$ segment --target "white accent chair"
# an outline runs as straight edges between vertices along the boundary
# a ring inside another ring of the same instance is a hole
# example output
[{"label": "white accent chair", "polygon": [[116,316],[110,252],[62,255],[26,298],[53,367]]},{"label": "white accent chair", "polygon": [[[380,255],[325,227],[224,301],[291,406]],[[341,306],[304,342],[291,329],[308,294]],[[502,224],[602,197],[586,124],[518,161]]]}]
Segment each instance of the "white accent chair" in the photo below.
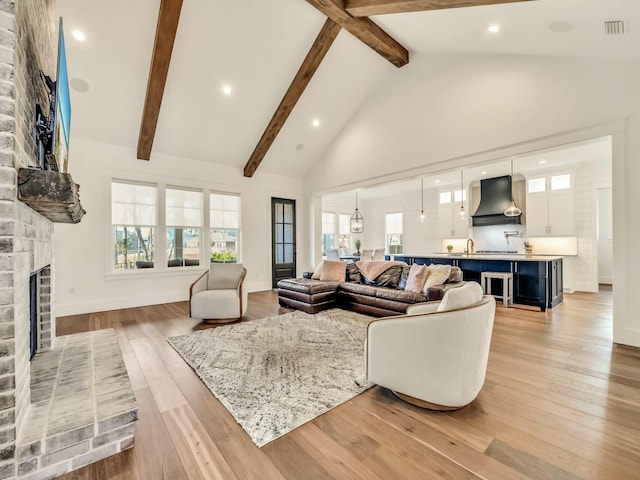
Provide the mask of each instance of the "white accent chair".
[{"label": "white accent chair", "polygon": [[243,287],[246,271],[242,264],[226,264],[214,263],[210,265],[209,271],[203,273],[190,287],[190,316],[197,319],[201,319],[206,323],[226,323],[239,320],[245,313],[248,301],[247,291]]},{"label": "white accent chair", "polygon": [[326,260],[335,261],[340,261],[340,256],[338,250],[339,249],[329,249],[325,252],[326,258],[325,256]]},{"label": "white accent chair", "polygon": [[376,248],[373,250],[372,259],[375,260],[385,260],[385,248]]},{"label": "white accent chair", "polygon": [[398,397],[414,405],[435,410],[454,410],[466,406],[476,398],[484,383],[496,306],[494,296],[483,295],[481,286],[474,282],[468,282],[463,286],[447,291],[441,302],[428,302],[409,307],[406,315],[377,319],[369,324],[366,346],[367,374],[369,381],[390,389]]},{"label": "white accent chair", "polygon": [[373,259],[374,249],[362,249],[361,253],[360,260],[364,261],[368,261]]}]

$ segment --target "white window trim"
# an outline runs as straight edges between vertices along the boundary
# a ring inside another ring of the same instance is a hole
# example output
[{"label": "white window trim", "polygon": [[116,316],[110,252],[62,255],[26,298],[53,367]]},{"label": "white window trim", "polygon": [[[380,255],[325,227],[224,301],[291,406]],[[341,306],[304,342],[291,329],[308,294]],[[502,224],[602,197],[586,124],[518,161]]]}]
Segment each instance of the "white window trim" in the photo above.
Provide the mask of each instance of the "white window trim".
[{"label": "white window trim", "polygon": [[[191,275],[209,268],[210,262],[210,225],[209,210],[210,206],[209,195],[213,193],[238,196],[240,200],[240,223],[238,241],[238,262],[242,263],[243,209],[244,192],[240,189],[189,181],[179,182],[172,178],[145,176],[124,172],[108,171],[105,177],[106,202],[105,225],[106,234],[103,238],[110,239],[105,249],[105,264],[104,277],[109,280],[113,279],[155,277],[167,276],[172,274]],[[112,222],[112,195],[111,186],[113,182],[119,182],[137,184],[155,185],[157,189],[157,224],[153,227],[156,231],[156,242],[154,256],[154,267],[146,269],[116,270],[113,264],[113,247],[115,240],[115,235]],[[203,195],[203,227],[202,244],[200,250],[200,266],[190,266],[168,267],[166,251],[167,247],[166,204],[166,188],[201,191]]]}]

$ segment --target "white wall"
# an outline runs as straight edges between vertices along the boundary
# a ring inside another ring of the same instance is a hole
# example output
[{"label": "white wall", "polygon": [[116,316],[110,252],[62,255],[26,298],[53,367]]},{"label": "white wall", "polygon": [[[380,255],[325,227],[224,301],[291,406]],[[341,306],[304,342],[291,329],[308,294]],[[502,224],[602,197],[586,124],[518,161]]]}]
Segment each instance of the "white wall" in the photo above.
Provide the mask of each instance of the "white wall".
[{"label": "white wall", "polygon": [[409,65],[390,74],[345,127],[332,146],[305,177],[305,191],[318,192],[346,185],[355,186],[408,177],[413,175],[485,162],[492,159],[536,150],[610,134],[614,134],[613,181],[614,199],[614,341],[640,346],[640,318],[634,313],[635,303],[629,295],[638,290],[639,257],[630,249],[640,235],[640,219],[627,206],[640,204],[640,190],[636,185],[640,172],[640,61],[616,60],[503,56],[441,55],[413,54]]},{"label": "white wall", "polygon": [[271,228],[270,197],[275,196],[297,200],[298,238],[298,269],[308,261],[303,221],[305,211],[301,180],[283,176],[258,173],[252,178],[245,178],[240,169],[189,159],[152,154],[150,162],[137,160],[133,150],[88,140],[74,139],[70,151],[69,169],[76,183],[80,184],[81,202],[87,213],[80,224],[55,224],[56,308],[58,316],[184,300],[188,299],[188,286],[205,268],[185,272],[150,273],[138,271],[126,276],[109,274],[107,260],[110,247],[110,230],[109,179],[112,175],[126,179],[168,182],[173,185],[198,186],[242,193],[242,261],[248,270],[246,284],[249,292],[271,289]]}]

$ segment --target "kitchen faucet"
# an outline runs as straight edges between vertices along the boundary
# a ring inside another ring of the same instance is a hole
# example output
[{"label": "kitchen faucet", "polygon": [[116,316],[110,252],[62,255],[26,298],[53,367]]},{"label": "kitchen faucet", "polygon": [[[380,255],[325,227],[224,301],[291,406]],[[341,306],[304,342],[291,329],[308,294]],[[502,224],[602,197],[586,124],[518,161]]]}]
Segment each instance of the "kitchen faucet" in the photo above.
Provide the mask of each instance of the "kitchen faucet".
[{"label": "kitchen faucet", "polygon": [[474,242],[473,240],[469,238],[466,243],[466,253],[469,254],[473,253],[474,246]]}]

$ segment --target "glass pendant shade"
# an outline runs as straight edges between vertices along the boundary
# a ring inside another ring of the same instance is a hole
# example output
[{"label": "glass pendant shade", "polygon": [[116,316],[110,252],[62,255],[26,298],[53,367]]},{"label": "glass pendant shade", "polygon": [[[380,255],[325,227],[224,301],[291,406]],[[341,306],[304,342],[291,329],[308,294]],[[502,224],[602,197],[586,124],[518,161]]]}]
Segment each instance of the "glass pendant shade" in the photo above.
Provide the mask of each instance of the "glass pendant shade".
[{"label": "glass pendant shade", "polygon": [[357,191],[356,194],[356,203],[355,210],[350,219],[350,233],[362,233],[364,230],[364,218],[359,211],[357,201]]},{"label": "glass pendant shade", "polygon": [[464,202],[465,197],[464,186],[463,175],[463,171],[461,168],[460,175],[461,180],[460,184],[461,200],[461,205],[460,209],[459,214],[460,219],[464,219],[465,215]]},{"label": "glass pendant shade", "polygon": [[522,211],[516,206],[515,201],[513,197],[513,160],[511,160],[511,185],[512,189],[511,202],[510,206],[503,212],[505,216],[510,217],[516,217],[521,215]]}]

